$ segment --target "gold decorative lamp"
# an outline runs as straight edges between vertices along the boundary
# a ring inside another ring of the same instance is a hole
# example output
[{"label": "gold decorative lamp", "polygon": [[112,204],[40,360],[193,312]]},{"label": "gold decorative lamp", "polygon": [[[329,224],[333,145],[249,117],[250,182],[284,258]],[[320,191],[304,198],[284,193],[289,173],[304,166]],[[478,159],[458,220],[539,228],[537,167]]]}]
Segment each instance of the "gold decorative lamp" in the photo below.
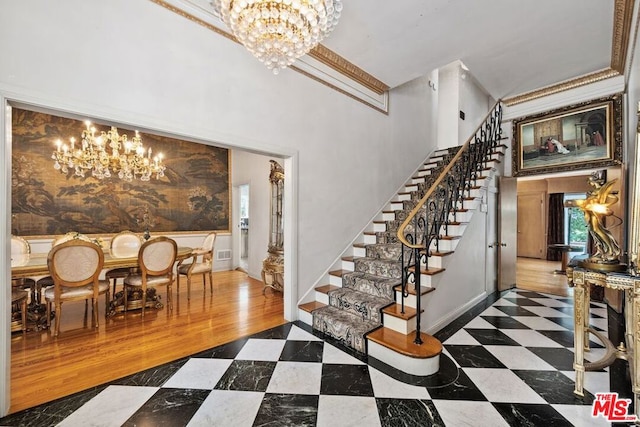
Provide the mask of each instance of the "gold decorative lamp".
[{"label": "gold decorative lamp", "polygon": [[271,186],[270,238],[267,257],[263,262],[262,277],[264,284],[263,293],[268,286],[277,291],[282,291],[284,284],[284,260],[283,237],[283,199],[284,171],[281,165],[275,161],[271,160],[271,170],[269,178]]},{"label": "gold decorative lamp", "polygon": [[589,185],[593,187],[592,191],[588,192],[585,199],[570,200],[565,202],[566,207],[577,207],[583,211],[589,232],[594,242],[594,253],[588,258],[582,262],[582,266],[587,269],[599,271],[622,271],[626,269],[626,265],[620,263],[621,248],[611,232],[605,227],[605,220],[607,216],[613,216],[611,206],[618,202],[618,197],[612,193],[613,186],[617,180],[606,181],[599,172],[595,172],[588,179]]}]

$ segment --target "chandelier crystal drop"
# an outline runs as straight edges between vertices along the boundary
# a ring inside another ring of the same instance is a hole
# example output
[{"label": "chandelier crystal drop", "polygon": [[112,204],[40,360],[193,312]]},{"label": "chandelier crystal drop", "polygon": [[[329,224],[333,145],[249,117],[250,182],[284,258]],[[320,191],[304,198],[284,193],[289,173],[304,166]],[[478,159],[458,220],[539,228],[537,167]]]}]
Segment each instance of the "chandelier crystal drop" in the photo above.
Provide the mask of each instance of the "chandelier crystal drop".
[{"label": "chandelier crystal drop", "polygon": [[332,31],[338,23],[342,8],[342,0],[213,0],[212,4],[216,11],[238,40],[257,58],[276,74],[312,49]]},{"label": "chandelier crystal drop", "polygon": [[145,149],[138,131],[134,132],[136,136],[129,140],[126,134],[120,135],[116,127],[112,127],[108,133],[103,131],[96,137],[96,130],[89,121],[85,122],[86,128],[82,133],[81,142],[77,144],[75,138],[70,138],[68,146],[60,140],[56,140],[56,148],[51,156],[54,161],[54,168],[66,174],[72,169],[75,176],[84,177],[86,173],[90,171],[92,176],[98,179],[110,178],[114,173],[121,179],[129,182],[136,178],[148,182],[153,175],[157,179],[164,177],[165,167],[162,162],[163,156],[160,152],[152,158],[152,148]]}]

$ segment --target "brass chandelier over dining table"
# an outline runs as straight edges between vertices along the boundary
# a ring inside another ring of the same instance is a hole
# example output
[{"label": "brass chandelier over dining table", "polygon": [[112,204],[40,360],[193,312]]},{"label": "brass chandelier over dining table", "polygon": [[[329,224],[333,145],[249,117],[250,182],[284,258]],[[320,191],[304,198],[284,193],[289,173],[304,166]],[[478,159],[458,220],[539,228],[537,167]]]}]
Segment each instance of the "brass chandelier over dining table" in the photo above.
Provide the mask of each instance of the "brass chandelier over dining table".
[{"label": "brass chandelier over dining table", "polygon": [[161,152],[152,157],[152,148],[145,149],[139,132],[135,130],[135,136],[130,140],[126,134],[119,135],[117,128],[112,126],[108,132],[101,131],[100,135],[96,135],[96,128],[92,126],[91,122],[85,121],[86,128],[82,133],[81,140],[78,144],[74,137],[70,138],[68,146],[60,140],[56,140],[56,149],[51,156],[54,161],[54,169],[67,173],[72,169],[75,176],[84,177],[86,173],[90,172],[92,176],[98,179],[109,178],[114,174],[124,181],[131,181],[138,178],[142,181],[149,181],[152,176],[158,179],[164,176],[165,167],[162,162],[163,156]]}]

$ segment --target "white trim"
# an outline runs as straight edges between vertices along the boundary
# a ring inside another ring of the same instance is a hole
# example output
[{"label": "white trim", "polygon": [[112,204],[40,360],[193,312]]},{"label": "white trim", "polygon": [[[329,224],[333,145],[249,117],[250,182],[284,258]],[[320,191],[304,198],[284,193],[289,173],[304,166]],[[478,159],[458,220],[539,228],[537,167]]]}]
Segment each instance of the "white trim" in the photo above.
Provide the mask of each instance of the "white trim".
[{"label": "white trim", "polygon": [[[71,117],[90,118],[120,125],[131,125],[142,131],[148,130],[153,133],[231,149],[241,149],[272,156],[284,158],[285,179],[284,230],[285,265],[284,306],[284,318],[289,321],[297,320],[298,271],[297,246],[298,226],[297,210],[298,150],[273,146],[265,141],[252,140],[240,135],[219,133],[191,126],[187,128],[182,124],[119,109],[99,107],[93,104],[75,100],[71,101],[53,96],[44,96],[29,89],[0,83],[0,105],[5,109],[14,105],[27,108],[67,115]],[[9,242],[11,218],[11,122],[3,114],[0,118],[0,129],[8,129],[0,135],[4,157],[5,173],[0,175],[0,198],[5,200],[5,208],[0,210],[0,219],[5,225],[0,233],[0,238],[5,243],[0,249],[0,268],[3,272],[4,283],[10,283],[10,273]],[[8,323],[10,308],[10,288],[5,286],[4,310],[0,310],[0,353],[5,357],[0,357],[0,395],[0,416],[8,414],[10,402],[10,384],[11,336]]]},{"label": "white trim", "polygon": [[5,243],[0,246],[0,259],[4,270],[2,283],[6,284],[2,287],[2,304],[0,310],[0,355],[0,397],[0,418],[8,413],[10,406],[11,333],[10,328],[11,296],[11,287],[6,285],[11,280],[10,269],[10,229],[11,207],[10,198],[11,190],[10,186],[11,156],[11,109],[7,103],[7,99],[0,92],[0,102],[3,112],[0,116],[0,128],[2,132],[0,140],[4,142],[2,152],[5,173],[0,174],[0,200],[8,200],[4,209],[0,209],[0,222],[6,225],[0,229],[0,240]]}]

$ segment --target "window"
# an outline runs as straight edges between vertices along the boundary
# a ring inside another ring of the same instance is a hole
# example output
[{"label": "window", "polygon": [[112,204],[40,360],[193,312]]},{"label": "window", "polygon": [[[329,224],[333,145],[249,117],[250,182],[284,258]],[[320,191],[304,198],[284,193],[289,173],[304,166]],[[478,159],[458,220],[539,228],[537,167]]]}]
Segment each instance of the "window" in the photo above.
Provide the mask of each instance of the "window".
[{"label": "window", "polygon": [[[565,209],[565,222],[566,242],[572,246],[581,246],[586,249],[588,234],[588,230],[583,211],[576,207],[570,207]],[[566,194],[564,200],[584,199],[586,194]]]}]

